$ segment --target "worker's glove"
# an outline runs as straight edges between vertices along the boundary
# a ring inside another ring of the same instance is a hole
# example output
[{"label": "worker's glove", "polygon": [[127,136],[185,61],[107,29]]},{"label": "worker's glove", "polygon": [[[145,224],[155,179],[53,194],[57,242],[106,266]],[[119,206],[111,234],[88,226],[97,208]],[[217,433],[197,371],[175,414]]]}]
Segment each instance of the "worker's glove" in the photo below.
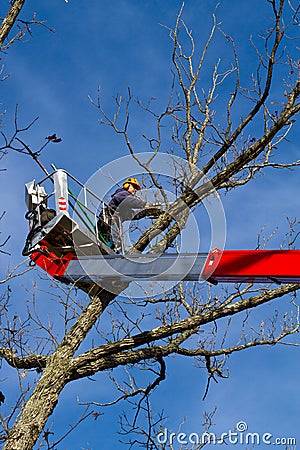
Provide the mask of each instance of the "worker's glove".
[{"label": "worker's glove", "polygon": [[162,204],[157,202],[158,203],[151,203],[147,202],[145,208],[146,209],[154,209],[161,210],[163,209]]}]

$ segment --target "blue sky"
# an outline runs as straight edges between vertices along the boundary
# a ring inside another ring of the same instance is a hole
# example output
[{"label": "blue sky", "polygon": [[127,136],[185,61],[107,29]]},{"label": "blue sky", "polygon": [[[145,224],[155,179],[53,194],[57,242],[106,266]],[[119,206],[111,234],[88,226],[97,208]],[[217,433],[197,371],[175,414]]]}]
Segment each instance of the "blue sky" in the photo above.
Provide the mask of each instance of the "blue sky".
[{"label": "blue sky", "polygon": [[[67,170],[84,183],[98,167],[127,154],[124,142],[107,127],[98,125],[99,114],[87,99],[89,95],[95,98],[100,84],[105,109],[111,113],[114,109],[113,98],[117,93],[125,95],[129,85],[135,96],[145,99],[155,97],[159,106],[164,104],[171,81],[171,54],[172,46],[167,30],[160,25],[172,26],[182,2],[177,0],[124,0],[106,1],[87,0],[83,2],[58,0],[48,1],[29,0],[22,16],[27,19],[36,10],[38,19],[47,21],[47,25],[56,29],[53,34],[41,27],[34,27],[32,37],[16,43],[3,58],[8,79],[0,85],[2,102],[7,111],[4,121],[4,132],[11,133],[15,104],[19,104],[19,122],[25,125],[39,115],[39,120],[26,137],[33,149],[43,143],[46,136],[56,132],[63,143],[49,146],[41,157],[48,169],[52,163]],[[167,379],[153,395],[153,404],[158,409],[163,408],[168,419],[167,427],[175,432],[185,417],[184,432],[199,432],[203,411],[211,411],[216,406],[215,429],[220,433],[233,429],[236,422],[243,420],[249,424],[249,431],[300,438],[298,418],[300,391],[297,376],[299,369],[299,350],[292,347],[279,346],[275,348],[256,349],[234,355],[229,359],[230,379],[211,384],[209,395],[202,401],[206,380],[206,372],[193,367],[193,362],[183,358],[171,358],[168,364]],[[296,217],[299,209],[299,170],[291,172],[276,172],[268,170],[250,185],[222,197],[227,223],[227,237],[226,248],[256,248],[257,234],[263,226],[268,236],[278,224],[280,229],[270,247],[279,246],[287,225],[286,216]],[[28,226],[25,220],[24,183],[33,178],[41,178],[42,174],[32,161],[20,155],[12,154],[0,162],[8,170],[1,173],[1,205],[7,212],[2,222],[2,235],[12,234],[7,248],[12,254],[11,259],[1,256],[1,272],[9,265],[23,261],[21,254]],[[242,79],[246,81],[254,66],[256,56],[250,51],[248,37],[263,32],[271,15],[270,7],[263,0],[225,0],[219,5],[218,13],[223,29],[236,39],[238,52],[241,59]],[[95,421],[89,419],[59,447],[65,449],[98,448],[123,448],[116,435],[118,417],[125,405],[105,410],[104,416]],[[52,418],[56,436],[80,415],[75,399],[101,401],[110,399],[110,390],[105,374],[100,374],[94,382],[76,382],[67,387]],[[209,31],[214,3],[210,0],[186,0],[183,16],[197,41],[204,43]],[[131,124],[131,138],[138,151],[148,151],[146,144],[140,137],[142,132],[151,130],[153,125],[141,114],[134,112]],[[280,161],[299,159],[297,124],[289,140],[281,145]],[[22,310],[24,298],[23,287],[29,287],[32,277],[39,278],[38,271],[32,271],[30,277],[14,286],[16,310]],[[218,38],[208,59],[213,65],[220,55],[225,64],[228,59],[227,48]],[[52,314],[56,304],[43,294],[38,294],[40,314]],[[273,307],[268,306],[255,314],[256,320],[273,314]],[[277,307],[283,311],[291,308],[288,301],[280,300]],[[274,83],[274,99],[280,99],[279,81]],[[4,380],[3,391],[10,392],[11,378]],[[1,378],[12,377],[9,369]],[[236,121],[244,112],[236,110]],[[0,9],[1,16],[4,10],[3,4]],[[8,402],[14,400],[7,394]]]}]

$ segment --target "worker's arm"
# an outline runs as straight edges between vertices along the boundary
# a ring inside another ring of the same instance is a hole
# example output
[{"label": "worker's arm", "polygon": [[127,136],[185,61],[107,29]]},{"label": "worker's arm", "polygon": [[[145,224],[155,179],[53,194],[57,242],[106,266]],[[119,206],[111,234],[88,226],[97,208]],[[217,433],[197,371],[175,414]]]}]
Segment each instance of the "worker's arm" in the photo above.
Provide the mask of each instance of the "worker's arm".
[{"label": "worker's arm", "polygon": [[131,194],[129,194],[124,201],[124,206],[125,206],[131,209],[143,209],[147,207],[147,203],[144,201],[136,197]]}]

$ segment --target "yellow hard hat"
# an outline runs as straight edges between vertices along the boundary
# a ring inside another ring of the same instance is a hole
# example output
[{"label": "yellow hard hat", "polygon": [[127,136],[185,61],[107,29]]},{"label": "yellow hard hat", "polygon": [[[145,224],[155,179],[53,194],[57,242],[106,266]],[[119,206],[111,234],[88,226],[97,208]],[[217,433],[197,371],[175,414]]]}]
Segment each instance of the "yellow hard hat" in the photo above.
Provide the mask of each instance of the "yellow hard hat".
[{"label": "yellow hard hat", "polygon": [[129,178],[128,178],[124,181],[123,186],[124,189],[128,189],[130,184],[134,186],[137,190],[141,190],[142,189],[137,179],[132,177],[131,177]]}]

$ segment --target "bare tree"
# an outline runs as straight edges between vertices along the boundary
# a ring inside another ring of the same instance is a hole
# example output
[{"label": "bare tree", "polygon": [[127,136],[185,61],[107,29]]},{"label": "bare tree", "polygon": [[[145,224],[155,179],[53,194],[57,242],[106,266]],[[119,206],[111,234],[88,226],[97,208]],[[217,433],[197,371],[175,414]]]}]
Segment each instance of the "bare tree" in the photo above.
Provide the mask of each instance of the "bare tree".
[{"label": "bare tree", "polygon": [[[107,405],[126,400],[135,406],[133,417],[124,416],[120,426],[124,433],[135,432],[139,435],[129,443],[142,445],[146,448],[161,448],[154,439],[162,419],[153,415],[148,395],[166,378],[167,356],[176,354],[194,358],[208,373],[208,381],[205,396],[211,380],[226,376],[226,357],[232,353],[263,345],[273,345],[298,332],[299,328],[298,307],[296,303],[297,285],[263,287],[251,284],[222,291],[180,283],[159,297],[147,292],[144,299],[118,297],[108,289],[96,287],[84,297],[77,297],[76,286],[69,288],[61,286],[56,300],[62,311],[64,335],[57,339],[52,324],[46,323],[39,317],[34,303],[28,308],[27,318],[9,317],[9,308],[4,305],[2,312],[2,323],[8,323],[2,330],[0,356],[19,374],[21,393],[18,403],[2,420],[4,449],[31,449],[39,438],[46,448],[54,448],[59,442],[51,442],[51,431],[45,427],[57,404],[60,394],[68,383],[105,371],[110,371],[110,378],[118,394]],[[174,178],[177,196],[141,235],[128,252],[159,253],[172,245],[185,226],[190,212],[214,191],[225,190],[229,191],[254,180],[255,175],[267,167],[282,168],[297,167],[300,161],[278,163],[275,155],[291,130],[300,109],[300,87],[298,62],[293,56],[294,48],[285,54],[285,41],[296,34],[299,7],[286,0],[268,0],[273,16],[273,22],[263,38],[263,45],[252,41],[258,60],[257,72],[251,76],[251,84],[244,87],[242,83],[238,57],[233,40],[220,27],[214,13],[211,32],[203,49],[200,53],[192,34],[182,19],[183,9],[179,13],[174,27],[168,30],[173,43],[173,76],[170,96],[163,112],[156,112],[153,100],[148,102],[137,101],[142,113],[148,113],[156,125],[156,135],[144,136],[154,158],[161,150],[165,141],[170,142],[170,155],[182,155],[187,163]],[[100,93],[94,103],[101,115],[101,122],[111,126],[115,132],[123,136],[130,154],[144,170],[151,184],[159,189],[163,198],[167,196],[160,179],[148,163],[140,160],[130,141],[130,108],[134,100],[129,89],[127,98],[116,98],[117,111],[111,119],[102,107]],[[212,70],[211,85],[204,90],[199,78],[206,69],[206,57],[217,32],[232,46],[232,62],[228,68],[222,67],[221,60],[217,60]],[[283,296],[289,296],[294,311],[291,315],[285,314],[281,318],[274,310],[274,317],[259,324],[250,323],[250,311]],[[226,111],[226,119],[220,124],[214,108],[218,94],[228,78],[232,83],[224,106],[216,105]],[[17,128],[13,139],[6,139],[4,146],[33,156],[30,148],[20,137],[21,130]],[[282,79],[280,104],[276,110],[272,108],[272,86],[278,66]],[[77,351],[93,329],[101,343],[83,352]],[[247,103],[247,112],[237,124],[234,114],[241,98]],[[22,384],[22,373],[33,369],[37,374],[29,388]],[[101,330],[98,320],[105,310],[110,316],[110,329]],[[296,223],[290,222],[289,245],[294,244],[297,234]],[[119,381],[112,370],[122,366],[127,378]],[[148,429],[139,427],[138,421],[141,412],[147,416]],[[234,323],[242,328],[238,341],[230,333]],[[140,369],[148,371],[143,386],[137,374]],[[152,312],[153,317],[150,328],[147,314]],[[103,407],[104,403],[91,402],[95,406]],[[34,322],[34,337],[30,326]],[[253,137],[253,123],[256,131]],[[238,314],[244,312],[243,318]]]}]

